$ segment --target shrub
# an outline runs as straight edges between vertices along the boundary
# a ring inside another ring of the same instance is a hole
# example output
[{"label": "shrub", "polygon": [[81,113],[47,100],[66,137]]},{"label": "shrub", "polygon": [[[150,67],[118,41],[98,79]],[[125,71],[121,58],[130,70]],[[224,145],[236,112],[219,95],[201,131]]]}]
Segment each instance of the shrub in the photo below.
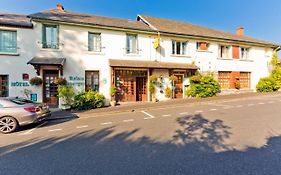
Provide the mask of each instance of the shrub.
[{"label": "shrub", "polygon": [[30,79],[29,82],[32,86],[33,85],[38,86],[42,84],[43,82],[42,78],[38,77],[34,77]]},{"label": "shrub", "polygon": [[74,101],[73,108],[80,110],[86,110],[90,109],[99,108],[104,106],[104,103],[105,97],[101,94],[92,90],[90,90],[86,92],[82,92],[78,94],[74,97]]},{"label": "shrub", "polygon": [[239,90],[241,87],[240,81],[238,80],[236,80],[235,83],[235,88]]},{"label": "shrub", "polygon": [[75,94],[74,89],[72,86],[61,85],[58,87],[58,91],[59,97],[61,97],[64,103],[63,105],[66,105],[71,106],[73,103],[73,98]]},{"label": "shrub", "polygon": [[165,97],[170,98],[172,94],[172,89],[169,87],[168,86],[165,90]]},{"label": "shrub", "polygon": [[67,84],[67,80],[64,78],[58,78],[54,80],[54,83],[57,85],[66,85]]},{"label": "shrub", "polygon": [[169,78],[170,81],[177,81],[178,80],[177,76],[173,75],[172,74]]},{"label": "shrub", "polygon": [[152,74],[149,78],[149,81],[154,82],[158,81],[157,80],[157,76],[153,75]]},{"label": "shrub", "polygon": [[117,90],[116,86],[113,84],[112,84],[110,88],[110,96],[114,98],[116,94]]},{"label": "shrub", "polygon": [[270,76],[271,77],[268,77],[260,79],[260,80],[257,85],[256,88],[257,91],[260,92],[272,92],[276,91],[281,87],[276,83],[275,79]]},{"label": "shrub", "polygon": [[191,83],[190,87],[187,88],[186,92],[186,96],[199,97],[203,98],[215,96],[219,92],[220,88],[219,84],[213,77],[213,76],[208,75],[206,76],[195,76],[191,77]]}]

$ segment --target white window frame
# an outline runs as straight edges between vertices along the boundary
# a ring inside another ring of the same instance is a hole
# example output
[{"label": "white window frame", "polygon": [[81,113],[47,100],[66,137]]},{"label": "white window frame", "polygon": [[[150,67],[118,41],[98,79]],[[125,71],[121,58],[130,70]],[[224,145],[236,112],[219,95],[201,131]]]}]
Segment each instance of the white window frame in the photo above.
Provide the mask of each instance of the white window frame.
[{"label": "white window frame", "polygon": [[[243,60],[249,60],[250,58],[250,48],[248,47],[240,47],[240,59]],[[247,53],[246,51],[246,54],[243,54],[242,51],[244,49],[246,49]]]},{"label": "white window frame", "polygon": [[[227,45],[219,45],[219,50],[218,48],[219,54],[219,58],[226,59],[231,59],[231,46]],[[224,49],[227,50],[226,53],[222,53],[222,47],[226,48]],[[223,55],[226,54],[226,56]]]},{"label": "white window frame", "polygon": [[[136,34],[132,34],[128,33],[127,35],[126,33],[126,45],[125,50],[126,54],[139,54],[138,43],[138,35]],[[130,43],[129,37],[135,37],[135,43]],[[135,44],[135,47],[133,47],[134,46]],[[132,45],[132,48],[131,47]]]},{"label": "white window frame", "polygon": [[[188,56],[189,52],[188,45],[189,47],[188,42],[189,41],[182,41],[172,40],[171,43],[172,44],[171,51],[172,51],[171,54],[174,55],[184,56]],[[178,45],[180,47],[179,54],[178,51]],[[183,46],[185,43],[185,49],[184,51]]]},{"label": "white window frame", "polygon": [[[102,42],[101,33],[89,32],[88,33],[88,51],[91,52],[102,52]],[[92,39],[92,43],[91,43],[90,44],[90,39],[91,35],[93,37]],[[95,39],[96,36],[96,41]],[[90,45],[92,44],[92,46]]]}]

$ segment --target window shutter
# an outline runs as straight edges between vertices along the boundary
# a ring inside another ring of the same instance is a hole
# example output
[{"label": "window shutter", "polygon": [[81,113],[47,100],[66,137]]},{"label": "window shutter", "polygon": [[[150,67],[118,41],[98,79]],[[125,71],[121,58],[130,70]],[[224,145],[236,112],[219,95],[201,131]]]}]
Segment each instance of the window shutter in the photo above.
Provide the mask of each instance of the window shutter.
[{"label": "window shutter", "polygon": [[240,57],[240,51],[239,46],[232,46],[232,57],[235,59],[239,59]]}]

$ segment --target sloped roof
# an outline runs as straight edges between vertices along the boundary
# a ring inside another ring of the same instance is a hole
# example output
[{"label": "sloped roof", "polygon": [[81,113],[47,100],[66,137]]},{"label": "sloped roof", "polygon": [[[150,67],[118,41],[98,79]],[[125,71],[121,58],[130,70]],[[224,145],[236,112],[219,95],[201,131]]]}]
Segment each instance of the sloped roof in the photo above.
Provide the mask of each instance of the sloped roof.
[{"label": "sloped roof", "polygon": [[33,27],[32,23],[31,23],[29,18],[25,15],[21,14],[11,13],[0,12],[0,26],[9,26],[16,27],[31,28]]},{"label": "sloped roof", "polygon": [[29,60],[27,64],[36,65],[58,65],[63,66],[66,61],[66,58],[57,58],[53,57],[55,58],[47,57],[36,57],[32,58],[30,61]]},{"label": "sloped roof", "polygon": [[114,27],[127,29],[131,29],[148,31],[152,31],[152,29],[141,21],[137,21],[121,19],[115,18],[98,16],[90,14],[83,14],[69,11],[54,9],[51,10],[45,11],[29,15],[32,19],[51,20],[65,22],[76,23],[94,25],[101,26]]},{"label": "sloped roof", "polygon": [[201,37],[205,37],[217,39],[229,40],[236,41],[252,43],[261,44],[266,45],[277,46],[277,44],[253,38],[246,36],[242,36],[235,34],[218,30],[213,29],[201,26],[179,21],[171,20],[162,18],[150,17],[152,16],[139,15],[137,20],[141,20],[145,22],[149,25],[156,30],[160,32],[172,34],[177,34],[184,35]]},{"label": "sloped roof", "polygon": [[118,67],[143,68],[163,68],[168,69],[166,68],[177,69],[192,69],[197,70],[198,68],[198,67],[192,64],[178,63],[161,62],[157,61],[148,61],[130,60],[124,60],[110,59],[109,62],[110,66],[114,67]]}]

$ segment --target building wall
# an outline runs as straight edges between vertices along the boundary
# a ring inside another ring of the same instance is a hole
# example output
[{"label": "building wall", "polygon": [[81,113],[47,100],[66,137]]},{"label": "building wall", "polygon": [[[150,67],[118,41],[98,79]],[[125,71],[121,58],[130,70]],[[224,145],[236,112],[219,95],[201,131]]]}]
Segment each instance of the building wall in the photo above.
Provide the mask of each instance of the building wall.
[{"label": "building wall", "polygon": [[[66,58],[66,62],[64,66],[64,76],[68,82],[73,83],[77,91],[84,91],[84,86],[85,70],[100,71],[100,91],[108,99],[110,99],[109,92],[111,81],[109,59],[113,59],[158,61],[190,64],[194,63],[199,67],[201,72],[212,72],[216,74],[219,71],[240,71],[251,72],[251,89],[255,89],[255,86],[260,78],[269,75],[268,64],[271,58],[272,49],[265,53],[265,48],[257,47],[251,47],[250,56],[250,60],[230,59],[220,59],[218,51],[219,43],[210,42],[209,51],[196,51],[196,40],[172,37],[161,36],[160,49],[153,49],[153,42],[157,35],[138,34],[138,44],[139,54],[125,54],[126,40],[126,32],[84,27],[65,25],[59,25],[59,35],[60,49],[42,49],[42,24],[38,22],[34,22],[34,29],[12,28],[1,27],[0,29],[17,30],[18,50],[19,56],[4,55],[0,55],[0,74],[8,74],[10,83],[9,92],[9,96],[23,96],[23,90],[28,87],[34,93],[38,94],[38,101],[42,101],[42,87],[29,86],[25,87],[20,86],[18,87],[11,86],[11,82],[23,82],[22,77],[23,72],[29,74],[30,79],[36,75],[35,71],[32,66],[25,64],[34,57],[45,57]],[[102,53],[88,52],[88,32],[94,32],[101,33],[102,45]],[[188,56],[178,56],[172,55],[172,40],[177,40],[188,41]],[[165,84],[168,84],[168,77],[169,75],[167,70],[155,70],[154,74],[164,77]],[[160,92],[159,87],[157,97],[161,100],[165,99],[164,94]],[[71,81],[70,77],[76,77],[83,78],[78,81]]]}]

